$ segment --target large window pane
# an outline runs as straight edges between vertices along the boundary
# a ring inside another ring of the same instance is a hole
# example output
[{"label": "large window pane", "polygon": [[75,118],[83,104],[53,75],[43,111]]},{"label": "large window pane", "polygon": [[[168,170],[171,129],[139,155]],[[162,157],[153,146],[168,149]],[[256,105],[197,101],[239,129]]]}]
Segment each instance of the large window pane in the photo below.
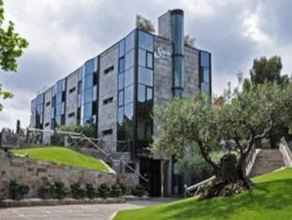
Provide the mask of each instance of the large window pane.
[{"label": "large window pane", "polygon": [[147,90],[147,101],[151,101],[153,98],[153,89],[148,87]]},{"label": "large window pane", "polygon": [[147,62],[146,65],[147,68],[153,69],[153,61],[154,63],[153,57],[153,53],[149,52],[147,52],[146,61]]},{"label": "large window pane", "polygon": [[123,57],[122,56],[119,60],[119,73],[126,71],[125,70],[125,58]]},{"label": "large window pane", "polygon": [[93,86],[93,75],[91,74],[85,77],[85,89],[89,88]]},{"label": "large window pane", "polygon": [[139,65],[143,67],[146,67],[146,51],[142,49],[139,49]]},{"label": "large window pane", "polygon": [[119,74],[118,77],[118,88],[119,90],[123,88],[124,88],[124,78],[125,74],[123,73],[121,74]]},{"label": "large window pane", "polygon": [[135,32],[133,32],[127,36],[126,39],[126,52],[127,52],[133,49],[134,48],[135,38]]},{"label": "large window pane", "polygon": [[118,106],[123,106],[124,104],[124,90],[122,90],[118,92]]},{"label": "large window pane", "polygon": [[175,79],[175,87],[183,87],[183,57],[177,57],[174,59],[174,63]]},{"label": "large window pane", "polygon": [[124,108],[123,107],[118,109],[118,114],[117,119],[118,117],[118,122],[121,126],[122,125],[124,117]]},{"label": "large window pane", "polygon": [[125,118],[128,120],[132,120],[133,118],[133,114],[134,116],[133,111],[133,104],[128,104],[130,105],[126,105],[125,108]]},{"label": "large window pane", "polygon": [[88,103],[84,105],[84,120],[85,122],[90,120],[92,115],[92,103]]},{"label": "large window pane", "polygon": [[208,67],[210,66],[210,57],[209,53],[205,52],[202,51],[201,54],[201,66]]},{"label": "large window pane", "polygon": [[134,87],[132,86],[125,88],[125,104],[128,104],[133,102],[134,100]]},{"label": "large window pane", "polygon": [[85,63],[85,76],[92,74],[95,70],[95,58],[90,60]]},{"label": "large window pane", "polygon": [[126,54],[125,63],[125,69],[128,69],[134,65],[134,50],[132,50]]},{"label": "large window pane", "polygon": [[139,84],[138,87],[138,102],[145,102],[146,100],[146,87],[143,85]]},{"label": "large window pane", "polygon": [[209,68],[204,68],[203,71],[203,81],[207,83],[211,82],[210,81],[209,76]]},{"label": "large window pane", "polygon": [[124,83],[125,87],[126,87],[133,84],[134,82],[134,69],[132,68],[127,70],[126,69],[125,75],[125,79],[124,79],[125,81],[125,85]]},{"label": "large window pane", "polygon": [[152,70],[140,67],[139,70],[138,79],[140,84],[141,83],[149,86],[153,86],[153,72]]},{"label": "large window pane", "polygon": [[86,90],[85,91],[84,101],[85,103],[92,102],[93,98],[93,89],[91,88]]},{"label": "large window pane", "polygon": [[142,48],[146,49],[147,50],[153,51],[153,36],[151,34],[141,31],[139,31],[139,47]]}]

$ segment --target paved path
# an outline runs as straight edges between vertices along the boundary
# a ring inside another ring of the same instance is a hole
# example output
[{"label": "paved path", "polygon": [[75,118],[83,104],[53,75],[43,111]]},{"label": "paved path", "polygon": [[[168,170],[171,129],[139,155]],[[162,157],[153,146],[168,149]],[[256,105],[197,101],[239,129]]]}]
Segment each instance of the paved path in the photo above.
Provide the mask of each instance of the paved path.
[{"label": "paved path", "polygon": [[0,209],[0,220],[109,220],[112,215],[118,210],[138,208],[160,203],[172,201],[168,199],[155,199],[157,200],[145,201],[136,201],[130,202],[123,204],[115,204],[93,205],[74,205],[62,206],[40,207],[32,207],[18,208]]}]

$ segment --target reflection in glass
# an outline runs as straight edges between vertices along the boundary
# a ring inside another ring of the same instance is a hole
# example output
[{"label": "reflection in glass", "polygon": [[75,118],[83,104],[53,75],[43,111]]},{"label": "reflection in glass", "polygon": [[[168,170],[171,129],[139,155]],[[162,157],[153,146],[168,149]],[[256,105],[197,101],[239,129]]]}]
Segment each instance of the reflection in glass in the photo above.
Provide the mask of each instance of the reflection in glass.
[{"label": "reflection in glass", "polygon": [[129,104],[125,106],[125,118],[128,120],[132,120],[134,115],[133,112],[133,104]]},{"label": "reflection in glass", "polygon": [[126,46],[125,44],[126,48],[126,53],[134,48],[135,38],[135,33],[133,30],[133,32],[129,34],[126,38]]},{"label": "reflection in glass", "polygon": [[139,83],[141,83],[149,86],[153,86],[153,72],[152,70],[140,67],[139,66],[139,70],[138,79]]},{"label": "reflection in glass", "polygon": [[133,84],[134,82],[134,69],[132,68],[125,71],[125,77],[124,81],[125,79],[124,83],[125,87],[126,87]]},{"label": "reflection in glass", "polygon": [[138,102],[145,102],[146,100],[146,87],[143,85],[139,84],[138,87]]},{"label": "reflection in glass", "polygon": [[153,51],[153,36],[151,34],[141,31],[139,31],[139,47],[144,49],[146,50]]},{"label": "reflection in glass", "polygon": [[133,103],[134,99],[134,87],[132,86],[128,86],[130,87],[125,88],[125,104]]},{"label": "reflection in glass", "polygon": [[134,50],[132,50],[126,54],[125,63],[125,69],[128,69],[134,65]]},{"label": "reflection in glass", "polygon": [[142,49],[139,49],[139,65],[143,67],[146,67],[146,51]]}]

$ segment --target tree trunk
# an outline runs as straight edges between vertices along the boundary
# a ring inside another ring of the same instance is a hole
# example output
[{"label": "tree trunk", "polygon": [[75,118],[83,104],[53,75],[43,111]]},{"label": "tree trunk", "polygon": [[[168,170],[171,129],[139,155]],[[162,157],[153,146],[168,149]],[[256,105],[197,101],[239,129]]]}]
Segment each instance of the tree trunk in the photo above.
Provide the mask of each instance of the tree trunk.
[{"label": "tree trunk", "polygon": [[251,189],[252,183],[248,177],[246,177],[244,160],[238,161],[237,160],[236,156],[232,154],[229,154],[224,156],[221,160],[220,164],[220,168],[216,174],[216,179],[208,185],[202,190],[201,197],[204,198],[210,198],[220,196],[230,196],[241,192],[247,190]]}]

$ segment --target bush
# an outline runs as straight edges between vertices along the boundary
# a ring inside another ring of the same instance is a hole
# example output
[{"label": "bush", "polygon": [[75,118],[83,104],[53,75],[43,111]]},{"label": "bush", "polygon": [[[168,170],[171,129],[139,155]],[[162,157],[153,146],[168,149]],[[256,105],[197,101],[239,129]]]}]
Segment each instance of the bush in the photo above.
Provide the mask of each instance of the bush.
[{"label": "bush", "polygon": [[67,193],[67,191],[65,187],[64,183],[60,182],[55,182],[54,185],[54,189],[53,198],[60,199],[64,199],[66,197]]},{"label": "bush", "polygon": [[19,184],[14,180],[12,180],[11,182],[10,180],[9,187],[9,197],[14,200],[19,200],[23,199],[26,194],[28,194],[29,190],[29,187],[25,185]]},{"label": "bush", "polygon": [[112,197],[120,197],[122,194],[122,190],[120,186],[120,184],[114,184],[116,185],[112,185],[110,193],[111,198]]},{"label": "bush", "polygon": [[110,192],[110,188],[105,184],[101,184],[98,188],[98,196],[105,199],[106,198],[109,196]]},{"label": "bush", "polygon": [[132,194],[135,196],[141,197],[145,195],[146,195],[146,191],[144,187],[142,185],[138,185],[133,188],[132,189]]},{"label": "bush", "polygon": [[64,183],[60,182],[55,182],[52,184],[48,182],[45,182],[38,190],[38,196],[43,199],[50,199],[48,198],[58,199],[60,200],[65,198],[67,194],[67,191],[65,187]]},{"label": "bush", "polygon": [[129,192],[129,188],[125,185],[121,183],[119,183],[119,184],[121,191],[121,195],[125,195]]},{"label": "bush", "polygon": [[86,193],[87,193],[85,189],[83,189],[79,183],[74,183],[76,184],[72,184],[70,188],[71,188],[71,193],[73,198],[78,199],[82,199],[86,197]]},{"label": "bush", "polygon": [[96,197],[96,193],[97,194],[95,189],[92,184],[86,184],[86,195],[89,199],[93,199]]}]

